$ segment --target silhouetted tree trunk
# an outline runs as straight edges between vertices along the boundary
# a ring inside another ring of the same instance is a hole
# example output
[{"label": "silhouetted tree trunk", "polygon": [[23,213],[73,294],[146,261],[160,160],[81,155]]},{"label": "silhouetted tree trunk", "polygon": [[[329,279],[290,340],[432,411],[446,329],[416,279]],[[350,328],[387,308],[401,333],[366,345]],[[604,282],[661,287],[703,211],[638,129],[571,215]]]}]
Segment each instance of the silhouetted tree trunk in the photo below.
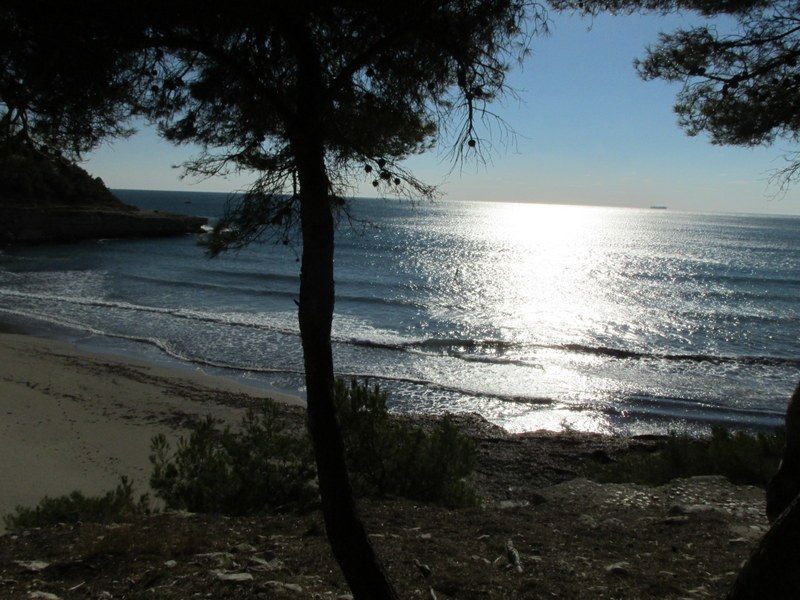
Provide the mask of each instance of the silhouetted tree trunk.
[{"label": "silhouetted tree trunk", "polygon": [[800,500],[796,498],[786,511],[782,513],[762,539],[744,566],[740,571],[728,596],[728,600],[786,600],[800,598]]},{"label": "silhouetted tree trunk", "polygon": [[786,441],[782,459],[778,471],[767,486],[766,501],[766,510],[769,521],[774,522],[800,492],[800,385],[799,383],[788,405],[785,419]]},{"label": "silhouetted tree trunk", "polygon": [[786,443],[779,470],[767,486],[766,503],[767,515],[772,525],[741,570],[728,596],[728,600],[748,600],[800,598],[800,497],[800,399],[800,383],[791,397],[786,414]]},{"label": "silhouetted tree trunk", "polygon": [[292,132],[300,189],[303,250],[300,283],[299,322],[305,364],[308,422],[316,459],[321,499],[327,534],[335,557],[356,599],[373,600],[398,598],[370,544],[365,530],[356,513],[344,457],[344,450],[333,398],[334,378],[331,339],[331,329],[334,306],[334,225],[323,143],[319,136],[320,130],[322,86],[319,58],[310,40],[305,43],[299,38],[298,82],[300,91],[301,119]]}]

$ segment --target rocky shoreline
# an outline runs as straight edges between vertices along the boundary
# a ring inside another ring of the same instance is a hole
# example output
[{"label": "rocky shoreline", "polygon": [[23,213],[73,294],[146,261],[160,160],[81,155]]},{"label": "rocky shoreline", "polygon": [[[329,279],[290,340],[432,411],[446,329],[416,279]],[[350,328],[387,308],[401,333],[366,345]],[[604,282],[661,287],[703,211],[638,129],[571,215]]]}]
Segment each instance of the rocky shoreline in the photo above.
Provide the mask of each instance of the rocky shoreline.
[{"label": "rocky shoreline", "polygon": [[89,239],[114,238],[143,238],[172,236],[190,233],[199,233],[207,222],[205,218],[141,210],[127,206],[123,209],[92,206],[86,207],[62,206],[26,207],[10,207],[0,205],[0,245],[68,243]]}]

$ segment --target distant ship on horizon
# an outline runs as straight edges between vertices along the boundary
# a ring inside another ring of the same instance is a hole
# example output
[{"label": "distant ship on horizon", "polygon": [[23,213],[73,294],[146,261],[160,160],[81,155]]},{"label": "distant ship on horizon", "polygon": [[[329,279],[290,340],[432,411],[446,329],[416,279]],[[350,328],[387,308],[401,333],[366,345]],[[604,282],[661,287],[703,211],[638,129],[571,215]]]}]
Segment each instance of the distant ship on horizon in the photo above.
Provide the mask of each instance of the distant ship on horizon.
[{"label": "distant ship on horizon", "polygon": [[651,205],[650,208],[653,209],[662,210],[666,210],[667,208],[667,206],[661,205]]}]

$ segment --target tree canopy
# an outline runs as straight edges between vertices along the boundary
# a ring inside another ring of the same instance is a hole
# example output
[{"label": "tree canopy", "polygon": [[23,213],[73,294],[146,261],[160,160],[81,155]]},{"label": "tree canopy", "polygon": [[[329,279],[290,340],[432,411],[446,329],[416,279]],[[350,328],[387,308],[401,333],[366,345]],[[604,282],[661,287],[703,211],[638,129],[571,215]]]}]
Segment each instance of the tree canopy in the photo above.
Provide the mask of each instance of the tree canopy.
[{"label": "tree canopy", "polygon": [[135,97],[134,80],[128,71],[135,65],[133,59],[115,49],[115,31],[103,21],[108,11],[98,12],[95,3],[72,3],[6,2],[0,14],[0,143],[12,140],[29,144],[74,160],[95,147],[105,138],[129,135],[132,131],[126,124],[133,112],[131,99]]},{"label": "tree canopy", "polygon": [[[575,10],[594,14],[604,11],[627,13],[639,11],[694,11],[705,17],[725,16],[723,21],[713,20],[688,28],[661,34],[657,43],[648,48],[645,58],[635,61],[636,69],[644,80],[660,79],[683,84],[675,105],[680,125],[691,135],[706,133],[714,144],[744,146],[767,145],[780,141],[796,144],[800,139],[800,5],[793,0],[552,0],[554,8]],[[787,155],[790,164],[782,173],[784,185],[794,180],[800,175],[800,154],[793,152]]]}]

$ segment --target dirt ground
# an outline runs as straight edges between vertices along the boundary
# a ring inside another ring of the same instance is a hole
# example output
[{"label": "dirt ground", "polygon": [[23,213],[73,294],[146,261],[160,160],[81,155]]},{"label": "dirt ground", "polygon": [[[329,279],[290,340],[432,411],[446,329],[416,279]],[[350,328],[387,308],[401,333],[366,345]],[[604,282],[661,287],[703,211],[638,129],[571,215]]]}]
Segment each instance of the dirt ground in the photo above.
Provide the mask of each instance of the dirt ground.
[{"label": "dirt ground", "polygon": [[[451,510],[398,499],[359,503],[367,530],[401,598],[567,598],[722,598],[766,526],[763,489],[731,485],[719,476],[676,480],[662,487],[594,483],[584,477],[590,465],[616,459],[621,453],[648,450],[652,439],[621,439],[571,432],[509,435],[476,417],[463,416],[458,423],[478,441],[478,464],[473,481],[484,503],[479,508]],[[136,523],[62,525],[0,536],[0,598],[107,598],[349,598],[348,591],[328,548],[320,512],[299,515],[290,513],[234,518],[169,513],[147,517]]]}]

